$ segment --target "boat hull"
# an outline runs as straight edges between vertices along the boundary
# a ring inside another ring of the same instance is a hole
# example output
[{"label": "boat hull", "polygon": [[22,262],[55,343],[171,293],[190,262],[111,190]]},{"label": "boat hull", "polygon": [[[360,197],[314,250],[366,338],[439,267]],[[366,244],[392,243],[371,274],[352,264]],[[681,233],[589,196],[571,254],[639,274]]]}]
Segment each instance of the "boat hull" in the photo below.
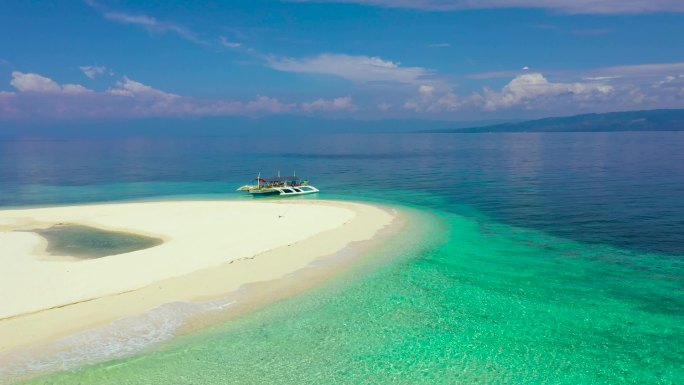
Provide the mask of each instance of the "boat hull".
[{"label": "boat hull", "polygon": [[277,187],[266,189],[257,190],[253,190],[247,191],[251,194],[256,197],[265,196],[280,196],[282,197],[300,195],[305,195],[317,193],[320,191],[312,186],[308,185],[306,186],[297,186]]}]

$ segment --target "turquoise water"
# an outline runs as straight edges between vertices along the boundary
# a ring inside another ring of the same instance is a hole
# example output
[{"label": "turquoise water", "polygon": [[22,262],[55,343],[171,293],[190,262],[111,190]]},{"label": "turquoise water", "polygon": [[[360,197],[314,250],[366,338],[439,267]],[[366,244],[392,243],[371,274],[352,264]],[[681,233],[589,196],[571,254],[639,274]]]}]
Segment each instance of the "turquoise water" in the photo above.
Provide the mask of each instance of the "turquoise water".
[{"label": "turquoise water", "polygon": [[499,224],[485,223],[452,215],[440,215],[439,238],[447,232],[449,241],[425,239],[381,268],[351,282],[337,282],[200,333],[184,337],[150,353],[37,380],[31,383],[166,384],[170,383],[301,384],[338,383],[426,383],[439,384],[468,383],[678,383],[684,376],[681,349],[684,339],[681,297],[674,294],[682,289],[676,275],[682,265],[663,266],[658,255],[641,255],[641,267],[624,266],[620,261],[632,257],[630,252],[605,246],[589,246]]},{"label": "turquoise water", "polygon": [[[600,137],[588,135],[478,137],[474,139],[399,139],[378,149],[378,138],[346,145],[334,141],[308,148],[307,156],[276,151],[276,144],[268,144],[261,154],[247,154],[244,161],[209,145],[192,149],[178,143],[175,148],[203,158],[198,163],[212,165],[194,175],[177,176],[162,165],[141,167],[106,182],[96,179],[98,165],[65,184],[53,183],[55,171],[38,173],[39,183],[20,183],[9,176],[4,183],[28,195],[5,202],[12,205],[178,196],[189,198],[235,197],[222,191],[227,184],[212,175],[290,161],[300,167],[314,160],[320,188],[339,191],[341,197],[409,206],[429,215],[427,236],[404,237],[366,257],[378,266],[355,270],[306,293],[276,303],[230,321],[156,345],[133,355],[30,380],[36,384],[421,384],[537,383],[542,384],[675,384],[684,382],[684,230],[682,152],[684,137],[678,134]],[[161,150],[154,153],[156,158],[171,156]],[[46,154],[29,159],[37,164]],[[152,170],[156,169],[164,177],[154,178]],[[382,188],[393,180],[393,189]]]}]

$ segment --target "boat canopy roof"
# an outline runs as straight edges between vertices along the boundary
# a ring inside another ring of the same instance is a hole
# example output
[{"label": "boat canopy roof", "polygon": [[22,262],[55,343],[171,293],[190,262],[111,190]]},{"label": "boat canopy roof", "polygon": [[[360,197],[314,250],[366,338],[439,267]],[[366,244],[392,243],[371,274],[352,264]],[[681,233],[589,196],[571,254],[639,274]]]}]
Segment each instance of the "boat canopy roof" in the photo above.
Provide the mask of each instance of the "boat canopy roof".
[{"label": "boat canopy roof", "polygon": [[266,178],[262,179],[263,183],[273,183],[290,182],[297,181],[301,180],[301,178],[297,176],[284,176],[282,177],[278,177]]}]

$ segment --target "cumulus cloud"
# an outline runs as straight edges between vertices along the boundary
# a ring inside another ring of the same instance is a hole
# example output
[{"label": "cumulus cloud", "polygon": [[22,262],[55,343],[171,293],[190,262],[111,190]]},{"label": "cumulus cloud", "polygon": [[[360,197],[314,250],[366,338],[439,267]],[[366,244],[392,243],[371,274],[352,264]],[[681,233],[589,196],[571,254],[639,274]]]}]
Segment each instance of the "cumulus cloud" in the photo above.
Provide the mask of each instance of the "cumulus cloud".
[{"label": "cumulus cloud", "polygon": [[9,83],[21,92],[30,92],[53,93],[61,92],[62,88],[60,85],[51,79],[34,73],[24,73],[17,71],[12,71],[12,79]]},{"label": "cumulus cloud", "polygon": [[85,76],[86,76],[91,79],[93,79],[97,76],[106,72],[106,67],[102,66],[80,66],[79,68],[81,69]]},{"label": "cumulus cloud", "polygon": [[566,78],[580,79],[584,82],[599,83],[611,86],[615,89],[611,96],[610,101],[615,105],[615,109],[630,108],[638,105],[643,108],[683,108],[684,104],[680,92],[680,81],[684,80],[684,62],[675,62],[673,63],[658,63],[627,65],[606,67],[588,70],[572,71],[564,71],[560,74]]},{"label": "cumulus cloud", "polygon": [[679,75],[668,75],[663,78],[652,83],[651,88],[656,94],[660,96],[665,95],[673,95],[682,102],[682,106],[684,106],[684,73]]},{"label": "cumulus cloud", "polygon": [[63,85],[62,86],[62,92],[66,94],[78,94],[89,93],[93,91],[89,89],[88,89],[81,85],[77,84],[65,84]]},{"label": "cumulus cloud", "polygon": [[[453,117],[456,111],[461,116],[480,117],[484,114],[511,117],[547,114],[571,114],[575,113],[657,108],[684,108],[684,63],[667,63],[608,67],[591,70],[559,71],[542,72],[538,70],[513,71],[502,86],[480,88],[476,91],[457,92],[457,85],[433,76],[422,77],[428,70],[419,71],[421,75],[391,72],[412,68],[378,58],[359,66],[377,66],[391,73],[364,73],[348,63],[359,63],[359,58],[374,59],[370,57],[352,57],[341,55],[346,59],[352,58],[356,60],[342,61],[341,67],[321,69],[313,64],[333,65],[331,61],[303,60],[282,64],[290,70],[321,73],[333,73],[362,85],[382,80],[396,85],[389,87],[365,88],[375,102],[365,107],[356,105],[350,96],[329,99],[315,98],[300,103],[288,102],[261,94],[250,100],[202,99],[179,95],[124,76],[103,91],[92,91],[78,84],[64,84],[39,74],[14,71],[10,82],[16,92],[0,91],[0,118],[17,117],[127,117],[172,116],[253,115],[273,113],[339,113],[357,111],[386,115],[390,113],[407,114],[441,114],[443,118]],[[488,78],[483,78],[483,82],[496,82]]]},{"label": "cumulus cloud", "polygon": [[424,96],[427,97],[431,97],[435,89],[435,87],[430,85],[420,85],[418,89],[419,93]]},{"label": "cumulus cloud", "polygon": [[60,93],[65,94],[78,94],[92,92],[92,91],[78,84],[67,84],[61,85],[49,78],[33,73],[25,73],[18,71],[13,71],[10,84],[20,92],[49,93],[56,94]]},{"label": "cumulus cloud", "polygon": [[566,0],[489,0],[485,1],[463,0],[292,0],[302,2],[353,3],[392,8],[407,8],[437,11],[454,11],[470,9],[515,8],[544,8],[567,13],[588,14],[610,14],[633,13],[666,12],[684,12],[684,3],[680,0]]},{"label": "cumulus cloud", "polygon": [[[671,63],[659,63],[627,65],[613,66],[590,69],[574,70],[551,70],[541,71],[538,69],[531,69],[525,66],[522,70],[535,72],[554,73],[569,78],[593,81],[614,82],[626,82],[638,85],[649,83],[654,79],[659,79],[668,76],[676,76],[680,74],[684,74],[684,62],[675,62]],[[483,80],[501,78],[511,78],[526,73],[519,70],[505,70],[499,71],[477,73],[466,75],[467,79]]]},{"label": "cumulus cloud", "polygon": [[283,103],[276,98],[264,96],[259,95],[255,100],[249,102],[245,104],[246,111],[253,112],[258,112],[281,113],[287,112],[292,109],[294,104],[287,104]]},{"label": "cumulus cloud", "polygon": [[677,105],[679,98],[677,94],[681,89],[677,82],[680,78],[666,77],[652,84],[653,88],[669,87],[669,91],[658,94],[644,92],[643,88],[630,84],[609,84],[612,78],[583,81],[551,81],[539,72],[519,73],[499,90],[494,90],[488,87],[464,96],[458,94],[451,88],[442,86],[420,85],[413,96],[405,100],[403,109],[419,113],[445,113],[459,111],[468,111],[472,113],[479,111],[489,112],[502,111],[517,113],[521,111],[543,111],[557,113],[569,113],[590,110],[612,110],[644,108],[662,103],[669,106]]},{"label": "cumulus cloud", "polygon": [[339,54],[323,54],[316,56],[298,59],[294,58],[272,58],[268,59],[268,66],[281,71],[306,73],[327,74],[336,76],[360,83],[386,82],[412,84],[420,81],[431,76],[430,70],[420,67],[404,67],[399,63],[372,56],[358,56]]},{"label": "cumulus cloud", "polygon": [[579,101],[588,101],[606,99],[615,90],[612,86],[601,83],[590,82],[586,83],[554,83],[549,81],[540,73],[531,73],[517,76],[498,92],[486,88],[481,96],[480,100],[485,110],[495,110],[503,108],[510,108],[515,106],[538,107],[546,103],[554,102],[561,98]]},{"label": "cumulus cloud", "polygon": [[432,85],[420,85],[417,90],[419,96],[406,100],[403,106],[405,110],[411,110],[415,112],[445,112],[458,110],[463,106],[463,102],[460,97],[453,92],[450,88],[440,87],[436,87]]},{"label": "cumulus cloud", "polygon": [[314,101],[310,102],[306,102],[301,104],[301,110],[309,112],[319,110],[328,111],[351,110],[357,109],[352,102],[352,98],[348,96],[344,97],[339,97],[331,100],[327,100],[320,98]]},{"label": "cumulus cloud", "polygon": [[[124,76],[112,87],[105,90],[96,92],[76,84],[61,84],[47,77],[38,74],[15,71],[10,83],[16,88],[17,92],[0,91],[0,119],[14,118],[105,117],[199,116],[244,115],[254,115],[276,113],[300,113],[346,111],[354,111],[356,107],[349,96],[330,99],[320,98],[309,102],[299,103],[287,103],[275,98],[258,94],[254,99],[245,101],[233,100],[200,99],[184,96],[161,90]],[[67,99],[63,95],[71,95]]]}]

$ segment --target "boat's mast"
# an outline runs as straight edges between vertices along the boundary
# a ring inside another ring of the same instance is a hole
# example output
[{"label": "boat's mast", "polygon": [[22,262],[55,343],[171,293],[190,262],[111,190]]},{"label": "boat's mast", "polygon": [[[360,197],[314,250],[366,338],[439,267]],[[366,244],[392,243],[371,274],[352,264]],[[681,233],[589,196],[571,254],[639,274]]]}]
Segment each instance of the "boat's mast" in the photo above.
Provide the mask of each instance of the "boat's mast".
[{"label": "boat's mast", "polygon": [[259,189],[260,185],[260,172],[258,173],[257,182],[257,186]]}]

